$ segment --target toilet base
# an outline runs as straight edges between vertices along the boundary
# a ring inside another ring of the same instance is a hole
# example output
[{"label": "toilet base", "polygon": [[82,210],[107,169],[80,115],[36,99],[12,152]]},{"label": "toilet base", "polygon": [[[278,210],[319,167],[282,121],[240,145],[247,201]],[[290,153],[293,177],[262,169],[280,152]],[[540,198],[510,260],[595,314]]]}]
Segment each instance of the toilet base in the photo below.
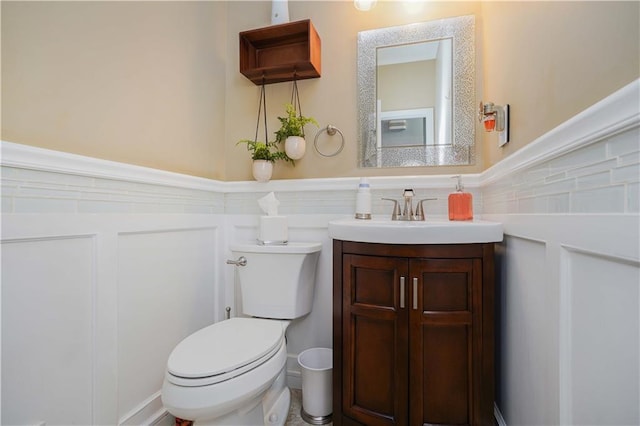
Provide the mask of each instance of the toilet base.
[{"label": "toilet base", "polygon": [[275,426],[282,426],[285,424],[289,411],[291,398],[289,389],[285,387],[271,408],[264,417],[264,425]]},{"label": "toilet base", "polygon": [[209,421],[195,421],[193,426],[284,426],[289,411],[291,398],[289,389],[286,385],[286,376],[284,368],[271,386],[262,397],[255,400],[238,410],[232,412],[224,416],[213,419]]}]

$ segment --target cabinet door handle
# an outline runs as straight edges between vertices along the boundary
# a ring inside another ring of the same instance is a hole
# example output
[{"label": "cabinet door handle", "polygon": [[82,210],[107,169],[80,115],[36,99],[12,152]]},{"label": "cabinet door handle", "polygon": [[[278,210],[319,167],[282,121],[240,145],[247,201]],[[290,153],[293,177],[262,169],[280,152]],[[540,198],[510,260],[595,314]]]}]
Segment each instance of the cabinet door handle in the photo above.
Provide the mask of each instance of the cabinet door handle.
[{"label": "cabinet door handle", "polygon": [[413,279],[413,308],[414,310],[418,309],[418,279],[419,278],[415,277]]},{"label": "cabinet door handle", "polygon": [[405,308],[405,278],[406,277],[402,276],[400,278],[400,308]]}]

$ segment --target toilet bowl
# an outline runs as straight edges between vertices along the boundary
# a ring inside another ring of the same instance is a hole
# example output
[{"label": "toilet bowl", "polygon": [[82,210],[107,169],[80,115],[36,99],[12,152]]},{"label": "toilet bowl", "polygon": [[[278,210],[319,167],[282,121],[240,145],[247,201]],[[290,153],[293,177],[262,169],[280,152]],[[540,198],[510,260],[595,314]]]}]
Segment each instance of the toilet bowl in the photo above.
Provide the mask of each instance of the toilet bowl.
[{"label": "toilet bowl", "polygon": [[267,313],[269,318],[238,317],[219,322],[199,330],[186,338],[175,347],[168,360],[162,390],[162,401],[167,411],[179,418],[193,420],[198,425],[250,426],[255,425],[284,425],[290,405],[290,393],[286,385],[285,367],[287,356],[285,333],[290,321],[307,314],[311,309],[316,266],[321,245],[317,243],[292,243],[288,246],[235,245],[230,248],[235,256],[247,259],[245,266],[238,266],[238,277],[243,296],[243,312],[248,315],[263,316]]},{"label": "toilet bowl", "polygon": [[[284,376],[284,369],[287,357],[284,333],[288,324],[283,322],[249,318],[233,318],[204,328],[186,338],[173,351],[168,362],[162,392],[163,404],[174,416],[185,419],[199,420],[218,419],[219,424],[236,424],[229,414],[241,408],[238,418],[243,420],[242,425],[248,424],[247,414],[257,405],[264,393],[272,387],[280,375]],[[272,418],[267,424],[282,424],[276,421],[284,415],[277,413],[277,407],[266,407],[265,413],[254,413],[254,424],[265,424],[263,417]],[[288,389],[277,383],[271,393],[287,393],[282,397],[288,399]]]}]

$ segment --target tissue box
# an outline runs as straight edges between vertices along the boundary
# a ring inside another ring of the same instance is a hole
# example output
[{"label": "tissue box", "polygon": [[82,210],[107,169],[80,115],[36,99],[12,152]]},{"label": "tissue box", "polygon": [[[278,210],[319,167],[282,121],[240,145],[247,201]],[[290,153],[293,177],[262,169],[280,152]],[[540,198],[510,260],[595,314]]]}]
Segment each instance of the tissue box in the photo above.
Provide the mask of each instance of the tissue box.
[{"label": "tissue box", "polygon": [[258,241],[263,244],[285,244],[288,240],[288,224],[286,216],[261,216],[260,219]]}]

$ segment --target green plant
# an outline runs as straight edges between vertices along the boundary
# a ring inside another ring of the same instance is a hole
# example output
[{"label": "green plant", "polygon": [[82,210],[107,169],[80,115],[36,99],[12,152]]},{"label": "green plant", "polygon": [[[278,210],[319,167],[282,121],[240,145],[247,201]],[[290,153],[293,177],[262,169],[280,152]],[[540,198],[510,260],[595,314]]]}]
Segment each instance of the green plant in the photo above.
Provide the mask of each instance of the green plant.
[{"label": "green plant", "polygon": [[287,117],[278,117],[281,123],[281,128],[275,133],[277,142],[284,142],[288,136],[300,136],[304,137],[304,126],[308,124],[314,124],[318,126],[317,121],[311,117],[306,117],[298,114],[294,106],[291,103],[285,104]]},{"label": "green plant", "polygon": [[236,143],[236,145],[243,144],[243,143],[247,145],[247,150],[251,152],[251,156],[252,160],[265,160],[273,163],[277,160],[283,160],[293,162],[293,160],[288,157],[285,152],[279,150],[276,142],[260,142],[253,140],[245,139]]}]

